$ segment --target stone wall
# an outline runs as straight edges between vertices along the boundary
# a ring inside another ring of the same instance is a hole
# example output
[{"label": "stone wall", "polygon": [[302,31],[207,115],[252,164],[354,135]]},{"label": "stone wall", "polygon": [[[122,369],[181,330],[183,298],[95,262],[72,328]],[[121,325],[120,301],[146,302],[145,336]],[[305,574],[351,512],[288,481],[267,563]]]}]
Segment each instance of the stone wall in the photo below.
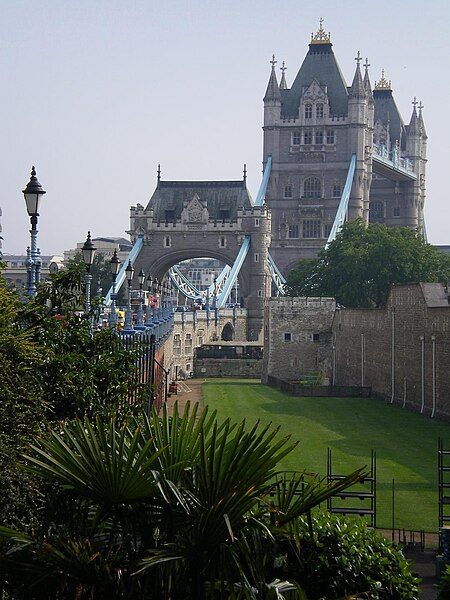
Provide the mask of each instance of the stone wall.
[{"label": "stone wall", "polygon": [[268,377],[272,376],[286,380],[297,380],[308,375],[321,374],[323,383],[327,382],[332,374],[332,334],[331,329],[335,308],[335,300],[331,298],[306,298],[280,297],[269,299],[266,304],[266,319],[263,367],[263,381],[267,382]]},{"label": "stone wall", "polygon": [[195,364],[194,377],[213,377],[253,379],[260,379],[262,370],[262,360],[252,359],[196,359]]},{"label": "stone wall", "polygon": [[370,386],[374,394],[383,397],[388,401],[420,412],[427,415],[450,419],[450,373],[449,369],[450,349],[450,310],[447,290],[442,284],[406,284],[393,286],[385,309],[360,310],[356,309],[337,309],[333,324],[333,373],[332,382],[337,385],[355,385]]}]

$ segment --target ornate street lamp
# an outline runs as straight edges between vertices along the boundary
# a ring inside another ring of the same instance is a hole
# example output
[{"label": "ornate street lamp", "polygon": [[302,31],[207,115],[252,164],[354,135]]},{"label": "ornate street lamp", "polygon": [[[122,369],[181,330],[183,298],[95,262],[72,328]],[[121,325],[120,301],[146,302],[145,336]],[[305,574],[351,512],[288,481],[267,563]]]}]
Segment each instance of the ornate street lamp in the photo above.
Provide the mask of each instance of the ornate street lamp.
[{"label": "ornate street lamp", "polygon": [[110,328],[114,328],[117,322],[116,305],[117,294],[116,293],[116,281],[120,268],[121,262],[117,255],[117,249],[115,249],[112,257],[110,261],[110,269],[112,277],[111,310],[109,317],[109,324]]},{"label": "ornate street lamp", "polygon": [[85,284],[85,311],[88,315],[90,311],[91,285],[92,278],[91,271],[91,267],[93,263],[96,249],[91,239],[91,235],[89,231],[85,242],[81,249],[84,263],[86,267]]},{"label": "ornate street lamp", "polygon": [[132,293],[132,281],[134,273],[134,269],[131,263],[130,259],[125,270],[126,277],[128,285],[128,302],[126,314],[125,319],[125,330],[128,332],[133,332],[132,313],[131,297]]},{"label": "ornate street lamp", "polygon": [[40,280],[40,269],[41,263],[40,254],[37,245],[37,238],[38,230],[37,228],[40,202],[42,197],[46,192],[42,187],[36,176],[35,166],[33,166],[31,172],[30,180],[23,192],[26,204],[27,211],[30,218],[31,227],[30,231],[31,239],[31,243],[29,248],[27,248],[27,258],[26,262],[27,268],[27,294],[30,296],[36,296],[36,285]]},{"label": "ornate street lamp", "polygon": [[138,275],[139,291],[139,302],[137,310],[137,320],[136,329],[145,329],[143,317],[143,304],[144,300],[143,295],[143,285],[145,281],[146,276],[141,266],[140,271]]}]

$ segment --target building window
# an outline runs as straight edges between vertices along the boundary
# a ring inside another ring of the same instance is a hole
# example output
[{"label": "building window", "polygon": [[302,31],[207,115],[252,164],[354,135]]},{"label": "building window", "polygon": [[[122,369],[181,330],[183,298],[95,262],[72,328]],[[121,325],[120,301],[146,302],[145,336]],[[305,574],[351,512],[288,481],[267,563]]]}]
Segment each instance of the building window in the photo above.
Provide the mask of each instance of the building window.
[{"label": "building window", "polygon": [[304,134],[304,144],[308,145],[312,144],[312,132],[310,131],[305,131]]},{"label": "building window", "polygon": [[295,225],[289,225],[288,233],[288,237],[291,238],[298,238],[299,236],[299,227],[296,223]]},{"label": "building window", "polygon": [[400,207],[398,206],[394,206],[393,209],[393,216],[396,217],[400,217]]},{"label": "building window", "polygon": [[305,105],[305,119],[309,119],[312,118],[312,104],[308,104],[310,103],[306,104]]},{"label": "building window", "polygon": [[315,132],[315,144],[323,144],[323,131],[320,130]]},{"label": "building window", "polygon": [[262,290],[258,290],[258,297],[263,297],[263,293]]},{"label": "building window", "polygon": [[291,340],[292,342],[292,337],[290,332],[285,332],[284,335],[284,341],[290,342]]},{"label": "building window", "polygon": [[254,255],[254,262],[259,262],[259,255],[260,254],[256,253]]},{"label": "building window", "polygon": [[308,219],[303,221],[303,238],[321,238],[321,223],[320,219]]},{"label": "building window", "polygon": [[324,229],[324,237],[328,238],[330,236],[332,228],[332,225],[330,224],[325,224]]},{"label": "building window", "polygon": [[301,135],[300,131],[294,131],[292,134],[292,145],[300,145],[301,141]]},{"label": "building window", "polygon": [[316,106],[316,118],[323,118],[324,114],[324,107],[322,103],[318,103]]},{"label": "building window", "polygon": [[220,237],[219,246],[223,248],[226,247],[226,238],[223,236]]},{"label": "building window", "polygon": [[188,352],[192,351],[192,335],[190,334],[186,334],[185,339],[185,351]]},{"label": "building window", "polygon": [[[384,219],[384,203],[380,201],[375,201],[370,203],[369,215],[370,219],[374,219],[376,220],[380,219]],[[400,209],[398,207],[394,207],[394,212],[396,208]],[[400,216],[395,214],[394,214],[394,216]]]},{"label": "building window", "polygon": [[319,179],[315,177],[310,177],[304,181],[304,191],[303,198],[321,198],[321,183]]},{"label": "building window", "polygon": [[326,143],[329,144],[334,144],[335,142],[335,134],[334,130],[327,130],[326,137]]},{"label": "building window", "polygon": [[286,184],[284,188],[284,198],[292,198],[293,196],[293,191],[292,184]]},{"label": "building window", "polygon": [[332,194],[333,198],[337,198],[341,197],[341,185],[339,184],[334,184],[333,186],[333,190]]},{"label": "building window", "polygon": [[314,343],[318,343],[320,341],[320,337],[319,333],[313,333],[311,337],[311,338]]},{"label": "building window", "polygon": [[260,223],[259,218],[255,218],[255,227],[259,227]]},{"label": "building window", "polygon": [[164,246],[166,247],[170,247],[171,245],[171,240],[170,236],[165,236],[164,241]]}]

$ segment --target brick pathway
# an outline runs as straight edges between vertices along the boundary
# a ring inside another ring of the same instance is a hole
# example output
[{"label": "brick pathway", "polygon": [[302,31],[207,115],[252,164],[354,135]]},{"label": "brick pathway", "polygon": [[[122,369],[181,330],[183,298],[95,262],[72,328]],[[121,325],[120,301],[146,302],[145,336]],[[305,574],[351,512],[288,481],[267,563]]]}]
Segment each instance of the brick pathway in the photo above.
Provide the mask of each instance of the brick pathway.
[{"label": "brick pathway", "polygon": [[167,401],[167,406],[170,412],[177,401],[179,414],[183,412],[186,404],[189,401],[192,407],[198,401],[200,405],[200,409],[203,406],[201,388],[203,381],[202,379],[186,379],[188,380],[178,382],[177,389],[177,394],[171,394]]}]

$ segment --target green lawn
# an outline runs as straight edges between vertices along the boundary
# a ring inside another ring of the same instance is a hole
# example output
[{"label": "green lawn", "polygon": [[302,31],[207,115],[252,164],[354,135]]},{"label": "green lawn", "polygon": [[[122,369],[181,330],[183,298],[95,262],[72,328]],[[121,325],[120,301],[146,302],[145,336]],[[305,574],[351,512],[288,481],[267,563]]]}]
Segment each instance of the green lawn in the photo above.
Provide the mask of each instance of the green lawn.
[{"label": "green lawn", "polygon": [[375,450],[377,457],[377,527],[387,527],[392,526],[392,488],[394,479],[395,491],[395,527],[415,530],[438,531],[437,455],[438,437],[443,438],[445,448],[450,448],[450,425],[389,405],[374,399],[299,398],[290,396],[254,381],[253,380],[206,380],[202,387],[204,403],[217,410],[220,418],[230,417],[235,421],[245,419],[250,425],[259,419],[263,423],[271,422],[275,425],[280,425],[282,434],[290,434],[300,445],[281,463],[282,470],[295,471],[311,470],[326,477],[327,459],[327,448],[331,448],[333,460],[333,471],[344,474],[370,463],[371,449]]}]

